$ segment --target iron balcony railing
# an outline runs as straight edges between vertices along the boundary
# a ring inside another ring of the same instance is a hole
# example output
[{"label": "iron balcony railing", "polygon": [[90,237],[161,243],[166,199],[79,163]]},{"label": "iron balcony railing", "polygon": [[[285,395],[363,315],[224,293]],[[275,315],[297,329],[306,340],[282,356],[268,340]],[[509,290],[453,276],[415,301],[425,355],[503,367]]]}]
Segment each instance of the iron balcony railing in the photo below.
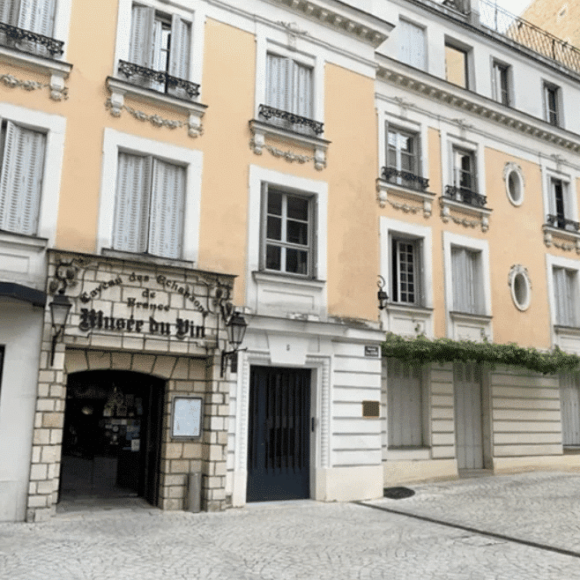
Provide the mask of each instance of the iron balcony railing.
[{"label": "iron balcony railing", "polygon": [[580,50],[546,31],[492,3],[488,0],[479,0],[480,16],[480,24],[487,29],[556,62],[575,72],[580,72]]},{"label": "iron balcony railing", "polygon": [[24,52],[41,55],[46,55],[52,58],[60,57],[63,53],[64,42],[36,33],[1,22],[0,23],[0,44],[11,48],[15,48]]},{"label": "iron balcony railing", "polygon": [[551,226],[559,229],[571,231],[580,232],[580,223],[576,221],[568,219],[558,215],[549,214],[547,217],[547,224]]},{"label": "iron balcony railing", "polygon": [[484,208],[487,201],[486,196],[477,193],[468,189],[462,187],[447,185],[445,189],[445,197],[469,205],[480,208]]},{"label": "iron balcony railing", "polygon": [[169,89],[182,89],[187,95],[191,99],[198,97],[200,93],[199,89],[200,85],[187,80],[172,76],[164,71],[158,71],[133,63],[122,60],[119,60],[118,72],[126,77],[130,81],[134,81],[134,77],[142,81],[149,81],[152,83],[159,83],[166,92]]},{"label": "iron balcony railing", "polygon": [[260,117],[263,117],[266,121],[270,121],[272,119],[278,119],[291,125],[297,128],[308,128],[317,136],[322,135],[324,128],[324,124],[302,116],[275,108],[268,105],[261,104],[258,112]]},{"label": "iron balcony railing", "polygon": [[389,183],[401,185],[415,190],[424,191],[429,187],[429,180],[410,172],[401,170],[391,167],[382,167],[381,174],[382,178]]}]

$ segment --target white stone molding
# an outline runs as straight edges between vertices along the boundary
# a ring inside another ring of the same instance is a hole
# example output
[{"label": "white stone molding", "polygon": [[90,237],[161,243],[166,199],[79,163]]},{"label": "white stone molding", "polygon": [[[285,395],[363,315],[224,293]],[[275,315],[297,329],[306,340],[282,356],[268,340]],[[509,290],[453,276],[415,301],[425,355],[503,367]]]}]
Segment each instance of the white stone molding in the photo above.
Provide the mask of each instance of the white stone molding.
[{"label": "white stone molding", "polygon": [[50,99],[57,101],[65,100],[68,96],[68,90],[65,84],[65,80],[69,77],[73,65],[65,62],[52,60],[41,56],[24,53],[4,46],[0,46],[0,59],[11,64],[28,68],[50,76],[50,81],[47,83],[38,83],[41,87],[31,86],[36,81],[17,81],[15,85],[11,75],[3,75],[8,78],[1,81],[7,86],[18,86],[27,90],[31,90],[37,88],[45,87],[50,89]]},{"label": "white stone molding", "polygon": [[[158,126],[164,126],[172,128],[184,126],[188,126],[188,135],[193,138],[203,135],[202,119],[207,109],[207,105],[178,98],[134,85],[125,81],[111,77],[107,77],[106,84],[111,95],[106,104],[112,116],[117,117],[121,115],[122,110],[126,110],[139,120],[149,121]],[[140,102],[167,107],[189,116],[187,122],[180,121],[166,120],[157,115],[148,115],[125,104],[125,95]]]},{"label": "white stone molding", "polygon": [[[441,219],[445,223],[452,221],[457,224],[469,228],[481,227],[482,232],[487,232],[489,228],[489,217],[492,213],[492,209],[482,208],[478,207],[456,201],[442,195],[439,200],[441,210],[440,215]],[[475,217],[475,219],[471,219],[463,217],[458,217],[452,214],[452,211],[469,215]]]},{"label": "white stone molding", "polygon": [[[435,194],[415,190],[391,183],[378,177],[376,182],[377,200],[381,208],[385,208],[387,202],[393,207],[406,213],[410,212],[414,214],[422,211],[425,218],[429,218],[432,214],[432,207]],[[388,195],[389,192],[405,199],[411,201],[421,204],[420,206],[411,206],[407,204],[402,204],[392,201]]]},{"label": "white stone molding", "polygon": [[326,154],[330,141],[316,137],[304,135],[265,123],[254,119],[249,122],[250,129],[252,133],[252,138],[249,145],[255,154],[261,155],[265,148],[277,156],[288,157],[293,161],[305,162],[299,159],[301,156],[288,152],[283,152],[275,147],[271,147],[266,144],[266,138],[273,138],[289,144],[293,144],[313,150],[314,154],[308,159],[314,161],[315,169],[320,170],[326,168]]},{"label": "white stone molding", "polygon": [[542,227],[544,243],[548,248],[553,247],[569,252],[575,250],[576,254],[580,254],[580,232],[569,231],[554,227],[544,224]]}]

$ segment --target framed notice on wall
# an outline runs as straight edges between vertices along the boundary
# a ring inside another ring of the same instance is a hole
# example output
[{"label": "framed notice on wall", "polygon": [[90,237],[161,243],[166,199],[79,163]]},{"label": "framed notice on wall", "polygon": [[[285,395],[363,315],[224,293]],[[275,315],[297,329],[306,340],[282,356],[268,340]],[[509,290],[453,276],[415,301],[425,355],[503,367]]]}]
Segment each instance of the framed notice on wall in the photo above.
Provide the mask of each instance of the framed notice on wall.
[{"label": "framed notice on wall", "polygon": [[201,397],[175,397],[173,400],[172,415],[172,438],[177,439],[194,439],[201,438],[203,401]]}]

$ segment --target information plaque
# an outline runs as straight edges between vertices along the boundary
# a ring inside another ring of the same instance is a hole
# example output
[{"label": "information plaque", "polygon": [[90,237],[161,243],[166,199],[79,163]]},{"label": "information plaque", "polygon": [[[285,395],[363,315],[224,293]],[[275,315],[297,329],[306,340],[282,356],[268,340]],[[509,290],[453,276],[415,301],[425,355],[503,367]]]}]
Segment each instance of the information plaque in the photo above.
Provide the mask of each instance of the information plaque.
[{"label": "information plaque", "polygon": [[202,411],[203,401],[201,397],[175,397],[173,400],[172,425],[172,438],[179,439],[195,439],[201,437],[202,423]]}]

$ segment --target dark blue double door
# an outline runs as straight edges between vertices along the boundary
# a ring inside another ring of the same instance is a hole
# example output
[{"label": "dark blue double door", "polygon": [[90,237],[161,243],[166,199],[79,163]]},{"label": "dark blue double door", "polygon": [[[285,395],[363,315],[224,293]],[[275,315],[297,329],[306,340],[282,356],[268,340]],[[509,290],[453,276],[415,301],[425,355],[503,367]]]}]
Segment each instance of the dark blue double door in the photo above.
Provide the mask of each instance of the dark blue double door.
[{"label": "dark blue double door", "polygon": [[250,381],[248,468],[247,502],[310,498],[310,491],[311,370],[263,367],[252,367]]}]

